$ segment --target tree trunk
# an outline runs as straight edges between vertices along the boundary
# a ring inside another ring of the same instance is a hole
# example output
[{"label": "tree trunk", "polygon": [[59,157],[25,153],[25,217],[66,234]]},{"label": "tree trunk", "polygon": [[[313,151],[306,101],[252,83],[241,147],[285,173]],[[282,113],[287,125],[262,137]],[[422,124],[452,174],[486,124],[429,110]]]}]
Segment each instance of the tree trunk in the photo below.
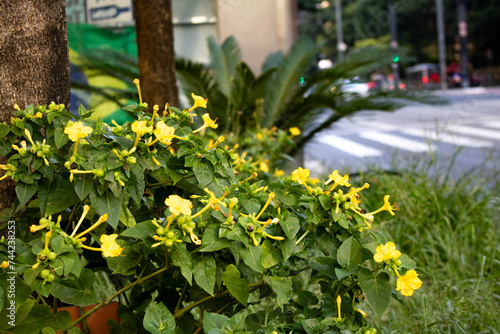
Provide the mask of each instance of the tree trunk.
[{"label": "tree trunk", "polygon": [[143,100],[149,104],[150,108],[155,104],[159,104],[160,108],[167,102],[174,106],[179,106],[178,91],[175,74],[174,48],[172,14],[171,0],[134,0],[134,13],[136,24],[136,30],[138,49],[139,66],[141,85],[141,91],[143,96]]},{"label": "tree trunk", "polygon": [[[0,122],[9,122],[14,103],[22,108],[30,104],[48,104],[52,101],[69,105],[70,90],[69,73],[69,58],[65,6],[65,0],[0,0]],[[15,197],[13,182],[6,178],[0,184],[0,209],[10,206]],[[0,156],[0,163],[5,163],[4,158]]]}]

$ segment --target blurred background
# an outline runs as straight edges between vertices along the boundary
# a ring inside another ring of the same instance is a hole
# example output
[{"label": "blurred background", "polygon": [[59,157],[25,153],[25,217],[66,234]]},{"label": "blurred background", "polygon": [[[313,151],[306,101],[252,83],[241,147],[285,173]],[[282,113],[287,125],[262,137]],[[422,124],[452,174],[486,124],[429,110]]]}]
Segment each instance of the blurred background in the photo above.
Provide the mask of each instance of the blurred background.
[{"label": "blurred background", "polygon": [[[369,47],[373,50],[388,51],[392,66],[380,67],[360,80],[369,86],[350,87],[356,91],[378,87],[392,88],[395,83],[402,88],[435,88],[445,87],[491,86],[500,80],[500,45],[496,42],[496,32],[500,30],[499,0],[472,1],[458,0],[417,0],[413,1],[341,0],[172,0],[172,19],[174,26],[175,56],[207,64],[210,60],[207,38],[212,36],[221,44],[228,36],[234,36],[240,47],[242,60],[256,73],[260,72],[261,66],[268,55],[277,51],[287,52],[299,36],[308,36],[321,47],[313,65],[321,69],[330,67],[352,50]],[[137,57],[132,0],[66,0],[72,66],[72,79],[77,82],[85,82],[101,86],[123,88],[131,84],[114,78],[96,77],[84,71],[78,71],[79,55],[85,56],[98,50],[110,50],[133,59]],[[95,107],[99,105],[99,96],[76,90],[72,99]],[[107,105],[101,105],[102,110],[109,109]]]}]

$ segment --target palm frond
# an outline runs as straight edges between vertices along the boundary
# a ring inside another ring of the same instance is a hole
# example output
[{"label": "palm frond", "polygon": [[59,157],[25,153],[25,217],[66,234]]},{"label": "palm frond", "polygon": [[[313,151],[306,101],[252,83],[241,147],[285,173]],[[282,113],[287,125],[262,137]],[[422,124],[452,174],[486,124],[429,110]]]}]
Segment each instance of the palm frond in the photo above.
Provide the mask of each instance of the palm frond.
[{"label": "palm frond", "polygon": [[283,63],[277,70],[275,74],[271,79],[269,86],[268,94],[266,94],[264,105],[264,114],[261,123],[262,127],[271,127],[284,111],[284,107],[299,88],[300,78],[311,65],[312,60],[317,50],[313,43],[309,38],[301,37],[294,44],[285,58]]},{"label": "palm frond", "polygon": [[282,65],[285,57],[283,52],[281,50],[274,53],[269,54],[266,58],[261,68],[262,72],[265,72],[271,69],[276,68]]},{"label": "palm frond", "polygon": [[210,55],[212,69],[213,69],[219,88],[228,98],[231,97],[231,79],[234,75],[237,66],[241,59],[241,51],[236,40],[231,36],[226,39],[220,47],[213,37],[208,38],[208,44]]}]

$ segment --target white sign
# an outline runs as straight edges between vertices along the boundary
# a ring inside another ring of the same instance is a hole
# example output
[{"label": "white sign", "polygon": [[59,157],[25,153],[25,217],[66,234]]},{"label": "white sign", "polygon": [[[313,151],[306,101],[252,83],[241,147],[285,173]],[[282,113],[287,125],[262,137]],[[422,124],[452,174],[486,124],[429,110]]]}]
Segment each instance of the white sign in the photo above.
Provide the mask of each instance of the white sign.
[{"label": "white sign", "polygon": [[132,0],[87,0],[86,3],[87,23],[103,26],[110,26],[133,25],[134,20],[133,13],[133,7]]}]

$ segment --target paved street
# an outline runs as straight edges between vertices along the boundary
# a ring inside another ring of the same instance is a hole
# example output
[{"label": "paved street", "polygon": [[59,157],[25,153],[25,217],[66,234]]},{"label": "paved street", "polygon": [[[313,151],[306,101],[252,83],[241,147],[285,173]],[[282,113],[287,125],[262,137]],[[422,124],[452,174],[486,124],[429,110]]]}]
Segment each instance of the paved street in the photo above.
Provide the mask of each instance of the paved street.
[{"label": "paved street", "polygon": [[404,165],[436,159],[440,168],[445,169],[455,154],[456,158],[452,171],[455,176],[459,176],[475,168],[497,171],[500,166],[500,88],[477,88],[450,90],[441,95],[451,102],[447,105],[433,106],[417,104],[400,109],[394,112],[384,112],[364,111],[334,124],[328,129],[318,134],[305,146],[305,166],[318,173],[339,169],[352,172],[378,168],[396,170]]}]

